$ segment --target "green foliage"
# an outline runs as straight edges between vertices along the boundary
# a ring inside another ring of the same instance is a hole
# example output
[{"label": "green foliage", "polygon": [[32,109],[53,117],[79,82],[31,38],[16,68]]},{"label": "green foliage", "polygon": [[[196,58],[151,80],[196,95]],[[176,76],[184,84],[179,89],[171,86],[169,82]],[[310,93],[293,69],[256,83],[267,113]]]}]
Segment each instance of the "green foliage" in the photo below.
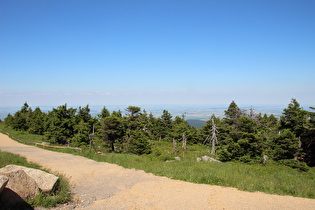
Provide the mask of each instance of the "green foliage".
[{"label": "green foliage", "polygon": [[43,135],[45,130],[45,123],[47,119],[47,115],[41,111],[39,107],[37,107],[34,111],[30,113],[29,117],[27,120],[29,126],[28,131],[29,133],[34,134]]},{"label": "green foliage", "polygon": [[284,129],[283,132],[274,139],[274,147],[273,152],[274,150],[273,158],[276,160],[289,159],[293,159],[295,154],[297,153],[298,149],[299,139],[294,135],[295,134],[288,129]]},{"label": "green foliage", "polygon": [[304,125],[304,132],[301,137],[301,141],[304,154],[304,161],[310,166],[315,166],[315,113],[313,112],[307,112],[307,120],[305,124]]},{"label": "green foliage", "polygon": [[283,159],[285,160],[280,160],[279,163],[283,165],[289,166],[289,167],[298,169],[305,172],[309,171],[309,167],[306,164],[306,163],[298,161],[299,160],[287,159]]},{"label": "green foliage", "polygon": [[32,113],[32,109],[30,108],[26,102],[25,102],[22,108],[14,114],[13,119],[10,125],[11,125],[13,129],[18,130],[25,131],[29,128],[28,119],[31,113]]},{"label": "green foliage", "polygon": [[[189,146],[184,156],[181,150],[178,154],[182,159],[182,161],[170,162],[164,162],[167,160],[174,160],[174,155],[171,155],[172,151],[172,143],[163,141],[151,141],[152,149],[152,153],[148,155],[144,155],[140,156],[128,154],[107,153],[106,155],[101,156],[87,150],[81,152],[64,149],[58,149],[51,148],[50,150],[66,152],[87,157],[99,161],[104,161],[117,164],[127,168],[133,168],[142,170],[153,174],[196,183],[209,184],[231,187],[235,187],[241,190],[250,191],[259,191],[273,194],[288,195],[311,198],[315,198],[315,192],[314,167],[307,172],[290,168],[286,166],[276,164],[271,160],[268,159],[268,163],[265,167],[262,164],[252,163],[258,160],[250,161],[250,165],[233,161],[225,163],[200,162],[196,162],[196,157],[200,157],[204,155],[209,155],[210,151],[207,145],[200,145],[198,144]],[[246,162],[246,156],[242,156],[241,160]],[[230,138],[231,143],[235,142]],[[221,152],[226,150],[220,150]]]},{"label": "green foliage", "polygon": [[[9,115],[4,119],[5,124],[21,132],[27,132],[40,135],[45,134],[45,139],[55,144],[71,144],[71,146],[86,148],[90,142],[89,136],[95,130],[95,135],[92,143],[101,151],[124,152],[139,154],[146,154],[152,151],[148,142],[156,141],[173,142],[173,138],[178,144],[184,139],[188,140],[186,145],[190,146],[195,144],[208,143],[213,129],[211,120],[208,121],[199,129],[190,126],[184,116],[172,116],[167,110],[163,110],[160,117],[156,117],[143,111],[138,106],[130,106],[126,107],[127,114],[123,115],[120,110],[110,113],[105,106],[96,118],[91,118],[89,106],[75,108],[68,108],[66,104],[58,107],[47,113],[43,113],[38,107],[33,111],[26,102],[21,109],[13,115]],[[292,99],[290,104],[285,109],[279,121],[274,115],[260,114],[255,114],[252,108],[248,111],[240,109],[233,100],[225,112],[225,117],[222,119],[212,116],[216,129],[216,144],[210,146],[212,155],[216,152],[222,161],[230,161],[253,162],[265,155],[274,160],[292,159],[294,158],[305,162],[311,166],[315,166],[315,113],[304,111],[296,100]]]},{"label": "green foliage", "polygon": [[135,131],[128,139],[126,143],[126,151],[130,153],[136,154],[138,155],[147,154],[151,153],[151,145],[149,141],[149,138],[141,131]]},{"label": "green foliage", "polygon": [[47,121],[48,126],[46,134],[47,138],[53,143],[65,144],[66,143],[74,136],[75,130],[74,128],[76,123],[75,115],[76,109],[72,108],[67,108],[67,104],[60,106],[57,108],[53,108],[53,110],[48,113],[48,119],[49,117],[48,123]]},{"label": "green foliage", "polygon": [[104,142],[108,143],[110,146],[111,151],[114,152],[115,150],[115,143],[121,141],[124,134],[124,129],[122,119],[116,115],[112,115],[105,117],[101,122],[101,129],[100,127],[101,138]]},{"label": "green foliage", "polygon": [[241,115],[242,114],[240,109],[234,101],[232,101],[229,106],[227,110],[225,112],[225,117],[224,119],[226,120],[227,124],[232,125],[236,128],[237,127],[238,119]]},{"label": "green foliage", "polygon": [[101,111],[101,113],[97,116],[101,119],[103,119],[111,115],[110,114],[110,113],[108,109],[104,106]]},{"label": "green foliage", "polygon": [[280,119],[281,129],[291,129],[295,134],[298,138],[303,133],[305,121],[306,121],[306,112],[301,108],[299,103],[295,100],[297,99],[292,99],[290,104],[289,104],[287,108],[285,108],[283,114]]},{"label": "green foliage", "polygon": [[172,136],[171,132],[173,124],[172,117],[172,116],[167,110],[163,110],[163,114],[159,118],[155,119],[154,120],[151,116],[150,120],[152,124],[152,132],[156,139],[160,139],[166,141],[172,141]]},{"label": "green foliage", "polygon": [[224,162],[231,161],[233,157],[233,154],[227,150],[227,147],[226,149],[222,149],[218,151],[218,154],[219,160]]},{"label": "green foliage", "polygon": [[91,133],[90,131],[90,127],[89,123],[83,121],[85,120],[81,119],[82,120],[78,123],[74,125],[74,131],[75,133],[72,138],[70,138],[71,145],[75,147],[86,146],[88,143],[89,145],[89,134]]}]

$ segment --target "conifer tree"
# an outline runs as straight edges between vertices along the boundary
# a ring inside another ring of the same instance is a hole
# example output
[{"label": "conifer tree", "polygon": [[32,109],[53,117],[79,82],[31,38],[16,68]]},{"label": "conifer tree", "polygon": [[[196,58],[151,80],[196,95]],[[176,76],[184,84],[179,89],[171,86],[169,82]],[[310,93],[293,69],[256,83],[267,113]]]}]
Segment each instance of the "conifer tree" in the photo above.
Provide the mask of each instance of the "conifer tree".
[{"label": "conifer tree", "polygon": [[238,118],[240,117],[242,113],[241,114],[241,110],[234,101],[232,101],[229,106],[227,110],[225,112],[225,118],[224,118],[228,124],[233,126],[236,130],[237,128]]},{"label": "conifer tree", "polygon": [[100,131],[101,133],[101,137],[103,141],[109,144],[111,153],[112,152],[115,152],[115,144],[118,143],[122,143],[121,141],[124,135],[124,131],[123,122],[121,118],[116,115],[112,115],[105,117],[101,122],[101,127]]}]

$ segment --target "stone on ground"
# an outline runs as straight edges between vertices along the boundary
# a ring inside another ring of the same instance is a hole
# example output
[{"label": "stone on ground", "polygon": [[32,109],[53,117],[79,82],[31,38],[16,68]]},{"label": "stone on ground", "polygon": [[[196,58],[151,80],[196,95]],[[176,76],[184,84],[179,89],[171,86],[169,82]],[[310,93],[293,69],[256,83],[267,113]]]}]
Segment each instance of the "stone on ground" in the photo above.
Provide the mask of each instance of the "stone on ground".
[{"label": "stone on ground", "polygon": [[39,192],[38,187],[35,181],[22,170],[15,170],[17,171],[0,172],[2,174],[8,177],[9,179],[9,181],[6,187],[13,191],[17,194],[24,199],[27,199],[35,197],[38,193]]},{"label": "stone on ground", "polygon": [[202,158],[202,161],[211,162],[220,162],[221,164],[221,161],[215,159],[208,156],[202,156],[201,160]]},{"label": "stone on ground", "polygon": [[52,174],[50,174],[41,170],[14,165],[8,165],[5,167],[0,169],[0,174],[4,174],[4,175],[8,173],[15,172],[21,170],[25,172],[31,179],[33,179],[36,184],[40,190],[44,193],[49,193],[55,190],[59,182],[59,178],[56,176]]}]

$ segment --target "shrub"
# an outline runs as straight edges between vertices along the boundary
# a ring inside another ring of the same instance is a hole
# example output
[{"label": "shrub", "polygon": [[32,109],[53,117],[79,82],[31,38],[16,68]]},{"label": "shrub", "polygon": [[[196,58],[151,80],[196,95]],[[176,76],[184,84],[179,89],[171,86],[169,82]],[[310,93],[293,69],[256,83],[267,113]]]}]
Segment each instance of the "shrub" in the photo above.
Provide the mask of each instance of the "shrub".
[{"label": "shrub", "polygon": [[134,132],[134,134],[128,139],[127,146],[127,152],[128,152],[139,155],[145,154],[149,154],[152,152],[151,145],[149,141],[149,138],[140,131],[136,131],[138,132]]},{"label": "shrub", "polygon": [[224,162],[229,161],[232,159],[232,154],[226,150],[219,150],[218,152],[219,160]]},{"label": "shrub", "polygon": [[297,160],[291,159],[283,159],[285,160],[280,160],[279,163],[283,165],[289,166],[289,167],[298,169],[302,171],[306,171],[305,172],[309,171],[310,168],[307,166],[305,162],[301,162]]},{"label": "shrub", "polygon": [[158,159],[164,161],[170,160],[174,160],[174,159],[171,155],[167,154],[163,154],[159,156]]}]

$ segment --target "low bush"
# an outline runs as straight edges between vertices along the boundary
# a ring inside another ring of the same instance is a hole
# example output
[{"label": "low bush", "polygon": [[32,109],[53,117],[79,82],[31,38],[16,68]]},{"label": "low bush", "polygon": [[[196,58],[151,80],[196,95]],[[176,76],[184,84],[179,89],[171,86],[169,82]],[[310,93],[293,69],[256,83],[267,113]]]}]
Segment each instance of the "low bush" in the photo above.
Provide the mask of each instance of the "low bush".
[{"label": "low bush", "polygon": [[291,168],[298,169],[302,171],[306,172],[310,170],[310,167],[307,166],[305,162],[301,162],[297,160],[291,159],[286,159],[278,161],[280,164],[291,167]]}]

